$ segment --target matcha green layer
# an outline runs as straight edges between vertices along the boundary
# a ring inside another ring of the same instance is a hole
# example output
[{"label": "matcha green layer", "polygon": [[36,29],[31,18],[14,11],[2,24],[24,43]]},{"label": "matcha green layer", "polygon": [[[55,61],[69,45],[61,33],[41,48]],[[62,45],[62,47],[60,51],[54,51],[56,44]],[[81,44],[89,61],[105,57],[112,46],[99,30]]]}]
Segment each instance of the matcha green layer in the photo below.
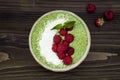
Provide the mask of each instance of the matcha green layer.
[{"label": "matcha green layer", "polygon": [[[81,21],[73,15],[66,12],[64,12],[58,11],[60,12],[56,12],[49,14],[45,15],[47,16],[42,17],[42,19],[38,21],[38,22],[35,26],[31,34],[31,41],[30,43],[32,47],[31,48],[35,56],[40,62],[46,66],[51,67],[49,68],[60,69],[66,68],[72,66],[78,62],[84,54],[87,48],[88,44],[88,35],[85,27]],[[66,19],[68,19],[68,21],[76,21],[75,25],[72,31],[68,32],[74,35],[74,41],[69,45],[75,49],[74,55],[72,55],[73,61],[74,62],[70,65],[67,65],[67,66],[63,64],[57,65],[51,64],[53,63],[48,63],[45,59],[45,58],[40,55],[39,40],[41,39],[41,35],[44,30],[45,26],[49,20],[52,21],[52,20],[56,20],[60,15],[62,15],[61,18],[64,17]]]}]

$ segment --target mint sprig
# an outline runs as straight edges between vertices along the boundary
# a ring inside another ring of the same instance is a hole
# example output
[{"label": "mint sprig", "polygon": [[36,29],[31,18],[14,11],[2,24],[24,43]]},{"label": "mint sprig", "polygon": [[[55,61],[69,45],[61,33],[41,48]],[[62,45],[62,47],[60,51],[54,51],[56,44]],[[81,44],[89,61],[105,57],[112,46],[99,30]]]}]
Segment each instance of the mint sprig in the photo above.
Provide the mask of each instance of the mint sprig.
[{"label": "mint sprig", "polygon": [[58,24],[54,27],[50,30],[57,29],[58,30],[62,28],[66,29],[67,28],[74,27],[75,21],[68,21],[63,24]]},{"label": "mint sprig", "polygon": [[68,21],[64,23],[63,28],[69,28],[73,26],[74,26],[75,22],[76,21]]},{"label": "mint sprig", "polygon": [[51,29],[51,30],[56,29],[61,29],[63,27],[62,24],[57,24],[56,26]]}]

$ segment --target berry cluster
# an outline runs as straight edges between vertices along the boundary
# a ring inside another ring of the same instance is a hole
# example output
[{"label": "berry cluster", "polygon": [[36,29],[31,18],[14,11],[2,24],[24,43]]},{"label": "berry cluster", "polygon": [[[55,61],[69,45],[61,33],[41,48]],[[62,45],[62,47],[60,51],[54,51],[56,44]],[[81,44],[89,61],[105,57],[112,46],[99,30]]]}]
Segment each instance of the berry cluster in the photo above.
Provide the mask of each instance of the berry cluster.
[{"label": "berry cluster", "polygon": [[54,51],[57,55],[59,59],[63,60],[63,63],[66,65],[70,65],[72,63],[72,59],[71,55],[75,54],[74,53],[74,48],[71,47],[70,44],[74,39],[74,36],[73,35],[68,33],[68,31],[74,30],[73,29],[73,27],[69,27],[71,28],[65,28],[67,29],[62,28],[60,29],[59,34],[56,34],[53,39],[54,42],[52,46],[52,51]]},{"label": "berry cluster", "polygon": [[[111,10],[106,10],[104,13],[104,18],[97,18],[95,22],[96,26],[101,27],[102,27],[104,23],[104,19],[105,20],[109,21],[114,19],[115,15],[115,13]],[[91,3],[87,5],[87,9],[88,13],[94,13],[96,9],[96,6],[93,4]]]}]

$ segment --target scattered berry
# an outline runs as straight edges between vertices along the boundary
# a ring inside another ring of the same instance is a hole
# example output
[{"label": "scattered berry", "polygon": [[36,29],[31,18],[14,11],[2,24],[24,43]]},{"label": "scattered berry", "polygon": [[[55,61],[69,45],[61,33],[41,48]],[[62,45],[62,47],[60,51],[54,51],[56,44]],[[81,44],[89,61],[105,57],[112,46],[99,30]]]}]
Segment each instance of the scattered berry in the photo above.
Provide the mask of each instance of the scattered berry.
[{"label": "scattered berry", "polygon": [[56,44],[57,42],[57,44],[61,42],[61,37],[59,35],[55,35],[53,39]]},{"label": "scattered berry", "polygon": [[104,23],[104,19],[102,18],[97,18],[95,22],[96,26],[101,27],[102,27]]},{"label": "scattered berry", "polygon": [[57,52],[57,46],[58,48],[57,44],[53,44],[52,46],[52,50],[55,52]]},{"label": "scattered berry", "polygon": [[58,53],[58,54],[59,59],[63,59],[67,56],[63,53]]},{"label": "scattered berry", "polygon": [[62,52],[66,52],[68,48],[68,46],[63,44],[59,44],[58,47],[57,51],[60,53]]},{"label": "scattered berry", "polygon": [[68,55],[69,56],[73,55],[74,52],[74,48],[70,47],[69,47],[67,51]]},{"label": "scattered berry", "polygon": [[59,33],[61,34],[59,35],[65,36],[67,34],[67,30],[62,28],[63,29],[60,29]]},{"label": "scattered berry", "polygon": [[64,58],[63,61],[65,65],[70,65],[72,62],[72,57],[68,56]]},{"label": "scattered berry", "polygon": [[96,8],[97,7],[93,4],[88,4],[87,9],[88,12],[91,13],[95,12]]},{"label": "scattered berry", "polygon": [[69,27],[71,28],[66,28],[67,31],[69,31],[73,30],[73,27]]},{"label": "scattered berry", "polygon": [[65,36],[65,40],[68,42],[72,42],[74,40],[74,36],[72,34],[68,34]]},{"label": "scattered berry", "polygon": [[106,20],[113,20],[113,19],[115,15],[115,14],[112,10],[108,10],[104,12],[104,16]]}]

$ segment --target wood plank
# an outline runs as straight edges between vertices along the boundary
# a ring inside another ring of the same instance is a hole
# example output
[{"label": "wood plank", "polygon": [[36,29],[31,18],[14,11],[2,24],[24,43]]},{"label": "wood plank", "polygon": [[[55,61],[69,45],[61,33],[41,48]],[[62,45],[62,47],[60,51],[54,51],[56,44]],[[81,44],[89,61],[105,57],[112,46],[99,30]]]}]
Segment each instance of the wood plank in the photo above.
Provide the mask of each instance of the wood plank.
[{"label": "wood plank", "polygon": [[[3,11],[1,12],[0,13],[0,25],[4,27],[0,27],[0,31],[1,29],[4,30],[8,30],[6,29],[15,30],[13,29],[17,30],[26,31],[30,31],[30,30],[32,27],[35,21],[46,12],[40,12],[34,13],[36,12],[29,13],[31,12],[24,12],[26,13],[22,12],[23,13],[19,12],[16,13],[12,12],[7,12],[9,11],[5,12]],[[93,15],[92,14],[88,15],[88,13],[81,12],[77,13],[76,14],[82,18],[88,26],[88,27],[92,33],[92,31],[94,31],[98,32],[105,31],[103,32],[108,31],[113,32],[117,31],[117,33],[120,29],[120,27],[117,25],[120,25],[119,20],[120,22],[120,14],[118,13],[116,13],[115,19],[111,21],[106,22],[104,26],[101,28],[96,27],[95,23],[94,23],[96,18],[98,18],[95,16],[100,16],[101,18],[101,15],[99,15],[103,13],[98,13],[97,13]]]},{"label": "wood plank", "polygon": [[[20,11],[29,11],[31,12],[36,11],[36,12],[40,11],[44,11],[44,12],[57,9],[64,9],[69,10],[75,12],[86,12],[86,11],[85,9],[87,4],[91,2],[91,1],[86,2],[86,1],[81,2],[75,1],[74,2],[72,1],[67,2],[69,1],[60,1],[54,2],[56,1],[47,2],[49,1],[36,0],[32,1],[27,0],[23,1],[24,0],[20,1],[15,1],[17,2],[16,4],[12,3],[14,4],[4,3],[2,0],[0,5],[0,7],[1,5],[0,10],[5,10]],[[110,1],[112,2],[108,1],[103,1],[105,2],[99,1],[101,2],[92,2],[98,6],[98,8],[105,8],[103,9],[96,10],[99,12],[102,12],[108,8],[109,9],[114,9],[117,13],[120,9],[119,10],[120,5],[119,4],[120,2],[118,2]],[[33,3],[31,5],[30,1],[31,2]],[[92,0],[94,1],[96,0]],[[106,6],[107,4],[107,8]],[[17,8],[19,9],[16,9]]]}]

